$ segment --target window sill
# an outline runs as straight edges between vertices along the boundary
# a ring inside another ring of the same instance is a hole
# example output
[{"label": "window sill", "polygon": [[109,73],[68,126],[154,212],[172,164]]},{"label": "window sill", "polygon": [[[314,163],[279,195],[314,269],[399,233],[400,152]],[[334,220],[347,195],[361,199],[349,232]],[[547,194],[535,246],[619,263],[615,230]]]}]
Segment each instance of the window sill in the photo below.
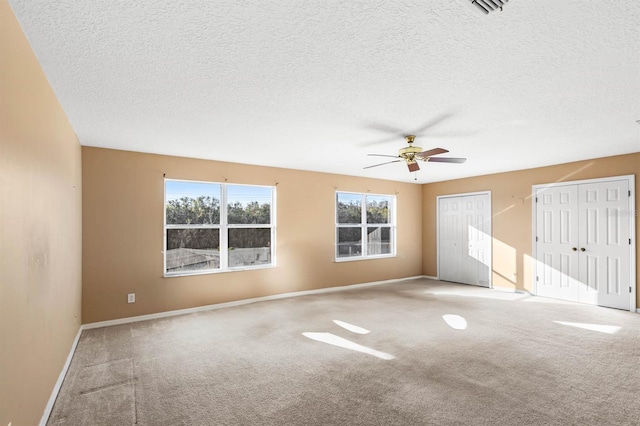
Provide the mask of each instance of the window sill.
[{"label": "window sill", "polygon": [[358,256],[339,258],[335,258],[334,261],[336,263],[371,260],[381,259],[394,258],[398,256],[395,254],[390,254],[388,255],[365,256]]},{"label": "window sill", "polygon": [[234,272],[255,270],[266,269],[271,269],[277,266],[274,264],[268,264],[270,265],[249,266],[230,268],[222,270],[221,269],[215,270],[193,271],[184,272],[176,273],[164,273],[163,278],[172,278],[189,276],[204,275],[216,274]]}]

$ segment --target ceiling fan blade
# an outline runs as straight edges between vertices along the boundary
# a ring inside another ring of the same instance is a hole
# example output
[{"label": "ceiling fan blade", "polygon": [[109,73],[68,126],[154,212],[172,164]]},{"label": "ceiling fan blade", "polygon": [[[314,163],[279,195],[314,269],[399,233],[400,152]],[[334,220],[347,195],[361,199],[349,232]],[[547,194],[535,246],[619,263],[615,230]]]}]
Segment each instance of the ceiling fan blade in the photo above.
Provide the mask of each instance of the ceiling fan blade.
[{"label": "ceiling fan blade", "polygon": [[451,113],[444,113],[429,121],[420,127],[415,129],[414,130],[412,134],[418,135],[419,134],[431,128],[452,117],[454,115]]},{"label": "ceiling fan blade", "polygon": [[369,156],[387,157],[394,158],[399,158],[399,156],[397,155],[393,155],[375,154],[366,154]]},{"label": "ceiling fan blade", "polygon": [[464,158],[442,157],[441,157],[430,157],[426,160],[429,162],[453,163],[463,163],[468,159]]},{"label": "ceiling fan blade", "polygon": [[431,156],[449,152],[448,150],[440,148],[437,148],[425,151],[424,151],[418,154],[420,156],[424,158],[426,158]]},{"label": "ceiling fan blade", "polygon": [[366,128],[396,135],[401,135],[404,133],[403,132],[400,128],[396,128],[396,127],[383,124],[375,123],[372,122],[365,125]]},{"label": "ceiling fan blade", "polygon": [[357,145],[362,146],[367,146],[374,145],[391,142],[392,141],[396,141],[400,138],[398,136],[394,136],[392,137],[387,137],[371,141],[360,143]]},{"label": "ceiling fan blade", "polygon": [[[375,122],[371,122],[364,124],[365,129],[366,128],[383,132],[399,136],[404,136],[408,134],[405,129],[399,128],[391,125],[383,124]],[[454,114],[450,112],[439,115],[423,124],[419,127],[414,129],[410,134],[417,134],[425,131],[431,128],[452,117]]]},{"label": "ceiling fan blade", "polygon": [[[479,132],[478,131],[466,130],[461,131],[456,131],[440,132],[438,133],[430,131],[431,132],[427,132],[427,136],[432,139],[435,138],[463,138],[475,135]],[[424,135],[419,135],[422,136]]]},{"label": "ceiling fan blade", "polygon": [[366,169],[375,167],[388,164],[399,162],[404,160],[396,160],[394,161],[393,161],[377,164],[365,167],[362,169]]},{"label": "ceiling fan blade", "polygon": [[419,170],[420,170],[420,168],[417,162],[408,162],[407,164],[410,172],[415,172]]},{"label": "ceiling fan blade", "polygon": [[[394,136],[379,139],[374,141],[366,142],[359,144],[361,146],[365,146],[379,144],[396,140],[399,137],[405,137],[410,134],[421,136],[428,130],[449,119],[455,115],[453,112],[448,112],[439,115],[420,126],[407,133],[406,129],[403,129],[390,125],[373,122],[365,123],[363,127],[389,134]],[[438,137],[456,137],[461,135],[447,133]]]}]

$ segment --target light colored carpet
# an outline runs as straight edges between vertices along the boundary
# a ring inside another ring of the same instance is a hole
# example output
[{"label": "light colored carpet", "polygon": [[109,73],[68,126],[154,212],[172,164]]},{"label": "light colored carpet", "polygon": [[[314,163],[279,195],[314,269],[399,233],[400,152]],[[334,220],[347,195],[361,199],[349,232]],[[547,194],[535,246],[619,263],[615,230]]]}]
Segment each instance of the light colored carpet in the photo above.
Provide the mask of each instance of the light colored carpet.
[{"label": "light colored carpet", "polygon": [[558,302],[549,299],[426,280],[412,281],[259,303],[169,318],[84,331],[48,425],[502,425],[631,425],[640,423],[640,315],[618,310]]}]

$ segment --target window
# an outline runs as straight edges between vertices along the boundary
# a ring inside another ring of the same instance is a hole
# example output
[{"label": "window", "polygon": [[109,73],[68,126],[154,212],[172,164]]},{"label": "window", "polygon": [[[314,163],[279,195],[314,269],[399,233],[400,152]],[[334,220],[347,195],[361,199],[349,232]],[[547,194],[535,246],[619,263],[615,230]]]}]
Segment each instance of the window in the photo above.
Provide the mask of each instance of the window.
[{"label": "window", "polygon": [[342,260],[378,257],[390,257],[395,255],[395,196],[337,192],[336,197],[336,260]]},{"label": "window", "polygon": [[165,179],[165,276],[173,276],[274,266],[275,219],[274,208],[275,188],[266,186],[237,185],[233,184],[185,181]]}]

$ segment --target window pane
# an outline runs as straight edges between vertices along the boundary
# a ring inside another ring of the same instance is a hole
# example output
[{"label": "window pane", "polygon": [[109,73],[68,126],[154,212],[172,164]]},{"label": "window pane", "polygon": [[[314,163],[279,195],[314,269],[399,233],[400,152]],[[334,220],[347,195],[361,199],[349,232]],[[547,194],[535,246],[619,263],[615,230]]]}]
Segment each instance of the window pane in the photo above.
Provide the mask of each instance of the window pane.
[{"label": "window pane", "polygon": [[229,267],[233,267],[271,264],[271,230],[262,228],[232,228],[228,230],[229,260]]},{"label": "window pane", "polygon": [[227,185],[228,219],[228,224],[271,224],[271,217],[272,188],[265,187],[242,185]]},{"label": "window pane", "polygon": [[392,235],[390,227],[367,227],[367,255],[373,255],[388,254],[392,253]]},{"label": "window pane", "polygon": [[165,184],[166,208],[166,224],[220,224],[220,184],[175,181],[167,180]]},{"label": "window pane", "polygon": [[361,227],[339,227],[338,232],[337,257],[343,257],[362,256],[362,248]]},{"label": "window pane", "polygon": [[360,194],[337,193],[337,215],[338,223],[345,224],[360,224],[362,221],[361,211],[362,197]]},{"label": "window pane", "polygon": [[219,244],[219,229],[167,229],[166,272],[193,271],[209,269],[216,269],[220,267]]},{"label": "window pane", "polygon": [[378,196],[371,196],[367,195],[366,198],[367,212],[366,210],[367,218],[367,223],[391,223],[390,208],[392,204],[392,197]]}]

